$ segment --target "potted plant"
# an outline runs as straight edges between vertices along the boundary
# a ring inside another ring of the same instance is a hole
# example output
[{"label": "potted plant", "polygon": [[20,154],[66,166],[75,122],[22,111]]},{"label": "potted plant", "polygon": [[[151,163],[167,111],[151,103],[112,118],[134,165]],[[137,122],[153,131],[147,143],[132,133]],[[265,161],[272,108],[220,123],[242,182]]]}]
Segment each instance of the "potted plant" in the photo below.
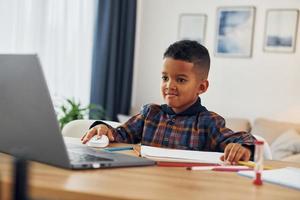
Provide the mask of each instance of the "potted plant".
[{"label": "potted plant", "polygon": [[107,119],[105,111],[102,106],[94,104],[90,104],[87,106],[82,106],[80,102],[77,102],[73,99],[66,99],[64,104],[58,107],[58,118],[61,130],[68,122],[79,119],[87,119],[88,117],[91,119]]}]

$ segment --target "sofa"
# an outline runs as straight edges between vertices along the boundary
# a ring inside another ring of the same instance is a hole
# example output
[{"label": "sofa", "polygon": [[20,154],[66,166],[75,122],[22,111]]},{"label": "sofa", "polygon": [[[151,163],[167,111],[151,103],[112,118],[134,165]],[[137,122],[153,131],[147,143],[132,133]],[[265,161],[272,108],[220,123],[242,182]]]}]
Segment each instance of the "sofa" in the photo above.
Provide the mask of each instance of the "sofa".
[{"label": "sofa", "polygon": [[[240,118],[226,118],[226,126],[234,131],[244,131],[249,132],[254,135],[258,139],[265,140],[266,142],[264,153],[266,159],[280,160],[284,161],[295,162],[300,162],[300,124],[276,121],[268,119],[260,118],[256,119],[252,125],[249,120]],[[81,137],[85,131],[87,131],[89,127],[95,120],[77,120],[69,123],[63,128],[62,133],[64,136],[75,137]],[[122,115],[118,115],[119,122],[105,121],[114,127],[116,127],[130,118],[130,116]]]},{"label": "sofa", "polygon": [[245,119],[233,118],[226,118],[226,126],[234,131],[245,131],[249,132],[254,135],[260,136],[265,139],[270,146],[271,151],[273,160],[277,160],[293,162],[300,162],[300,124],[285,122],[278,121],[262,118],[258,118],[254,120],[252,125],[249,120]]},{"label": "sofa", "polygon": [[273,160],[278,160],[294,162],[300,162],[300,124],[270,120],[271,119],[257,118],[254,122],[251,128],[251,133],[259,135],[263,137],[270,144]]}]

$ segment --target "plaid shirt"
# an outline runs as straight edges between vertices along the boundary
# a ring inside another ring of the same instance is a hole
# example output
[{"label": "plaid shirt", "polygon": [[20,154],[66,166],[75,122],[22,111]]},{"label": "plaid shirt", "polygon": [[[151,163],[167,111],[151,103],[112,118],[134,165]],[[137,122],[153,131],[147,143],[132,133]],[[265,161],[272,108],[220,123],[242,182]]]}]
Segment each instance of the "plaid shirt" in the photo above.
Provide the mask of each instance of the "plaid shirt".
[{"label": "plaid shirt", "polygon": [[[251,134],[244,132],[235,132],[225,127],[225,120],[219,115],[213,112],[208,111],[205,107],[201,105],[200,97],[196,103],[186,110],[177,114],[169,107],[166,104],[162,105],[149,104],[144,106],[140,112],[140,113],[132,117],[124,124],[115,129],[108,125],[108,127],[112,130],[116,142],[131,143],[140,143],[151,146],[189,150],[210,151],[223,152],[228,143],[239,143],[250,148],[253,158],[254,152],[254,145],[255,139]],[[97,120],[91,127],[96,125],[105,123]]]}]

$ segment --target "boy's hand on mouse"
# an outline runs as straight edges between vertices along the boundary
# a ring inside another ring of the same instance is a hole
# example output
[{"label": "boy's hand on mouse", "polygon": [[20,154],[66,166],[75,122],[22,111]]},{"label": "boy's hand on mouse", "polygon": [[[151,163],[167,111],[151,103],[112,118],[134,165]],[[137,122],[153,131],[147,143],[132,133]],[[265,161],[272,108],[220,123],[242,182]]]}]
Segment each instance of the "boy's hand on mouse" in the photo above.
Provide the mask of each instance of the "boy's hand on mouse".
[{"label": "boy's hand on mouse", "polygon": [[251,153],[250,149],[247,148],[242,146],[241,144],[237,143],[230,143],[225,147],[224,151],[224,155],[222,155],[220,159],[223,161],[227,162],[231,164],[237,164],[239,160],[245,161],[249,161],[250,157],[251,157]]},{"label": "boy's hand on mouse", "polygon": [[99,125],[98,125],[92,128],[81,137],[81,140],[83,144],[87,143],[93,136],[97,135],[99,137],[103,135],[106,135],[109,139],[109,141],[114,141],[114,136],[113,138],[112,130],[109,129],[106,125],[102,124],[101,124]]}]

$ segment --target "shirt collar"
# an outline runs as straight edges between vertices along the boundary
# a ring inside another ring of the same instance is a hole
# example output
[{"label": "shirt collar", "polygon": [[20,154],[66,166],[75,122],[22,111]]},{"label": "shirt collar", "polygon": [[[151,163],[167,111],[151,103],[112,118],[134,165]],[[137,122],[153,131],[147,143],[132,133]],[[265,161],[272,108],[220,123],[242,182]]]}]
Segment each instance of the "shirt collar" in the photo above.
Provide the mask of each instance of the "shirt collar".
[{"label": "shirt collar", "polygon": [[196,113],[207,111],[207,109],[203,106],[201,104],[201,100],[199,96],[197,100],[192,106],[191,106],[185,110],[179,113],[175,113],[171,107],[170,107],[166,104],[162,104],[161,107],[163,111],[164,112],[170,115],[178,115],[176,116],[189,115],[187,116],[198,114]]}]

